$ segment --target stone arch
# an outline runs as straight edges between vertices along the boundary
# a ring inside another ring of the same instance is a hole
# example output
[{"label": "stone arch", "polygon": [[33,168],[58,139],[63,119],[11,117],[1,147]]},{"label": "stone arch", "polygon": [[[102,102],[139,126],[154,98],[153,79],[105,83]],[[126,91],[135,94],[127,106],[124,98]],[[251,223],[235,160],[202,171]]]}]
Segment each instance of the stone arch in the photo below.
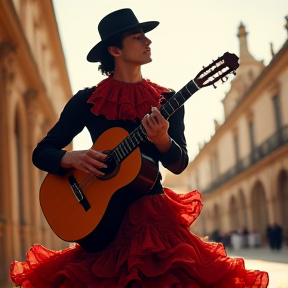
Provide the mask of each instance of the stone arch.
[{"label": "stone arch", "polygon": [[238,205],[239,209],[238,211],[239,223],[241,227],[246,228],[248,227],[247,210],[247,206],[244,194],[242,189],[240,189],[238,193]]},{"label": "stone arch", "polygon": [[264,187],[261,181],[257,181],[254,185],[252,190],[251,197],[252,197],[251,202],[252,206],[253,224],[253,229],[259,231],[261,235],[261,238],[262,242],[266,242],[266,229],[269,223],[268,214],[266,195]]},{"label": "stone arch", "polygon": [[205,220],[205,227],[206,235],[210,235],[211,234],[213,229],[212,230],[211,215],[211,210],[210,206],[208,209],[207,207],[202,209],[203,213],[202,211],[201,214],[204,214]]},{"label": "stone arch", "polygon": [[200,235],[201,236],[203,237],[207,235],[206,218],[207,214],[202,212],[200,215],[198,220],[199,220],[198,224],[199,226],[198,230]]},{"label": "stone arch", "polygon": [[278,176],[277,191],[279,201],[280,223],[278,223],[282,225],[284,234],[288,234],[288,221],[287,223],[288,215],[288,208],[287,210],[288,204],[288,172],[285,170],[281,170]]},{"label": "stone arch", "polygon": [[239,211],[238,213],[239,208],[237,204],[237,202],[234,195],[230,198],[229,202],[229,206],[230,224],[230,230],[234,231],[235,230],[237,231],[239,228],[240,223],[239,222]]},{"label": "stone arch", "polygon": [[220,237],[222,232],[221,229],[221,216],[219,204],[215,203],[212,208],[210,221],[212,225],[211,226],[210,235],[210,240],[218,242],[221,241],[221,237]]},{"label": "stone arch", "polygon": [[221,215],[219,205],[216,203],[215,202],[213,209],[213,220],[212,218],[213,224],[213,228],[216,229],[221,230]]}]

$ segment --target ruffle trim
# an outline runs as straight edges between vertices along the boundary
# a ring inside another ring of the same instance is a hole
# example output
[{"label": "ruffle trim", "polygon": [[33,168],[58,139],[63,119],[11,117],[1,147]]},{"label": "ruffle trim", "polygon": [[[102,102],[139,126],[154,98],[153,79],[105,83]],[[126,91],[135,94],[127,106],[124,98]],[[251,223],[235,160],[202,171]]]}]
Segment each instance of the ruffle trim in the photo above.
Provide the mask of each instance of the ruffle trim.
[{"label": "ruffle trim", "polygon": [[101,252],[93,254],[89,254],[83,251],[79,245],[59,251],[51,251],[40,245],[34,245],[27,254],[27,262],[15,262],[11,264],[10,277],[15,284],[25,288],[123,288],[130,284],[132,288],[201,288],[205,287],[214,288],[266,288],[268,284],[268,273],[255,270],[245,270],[244,259],[227,257],[223,244],[204,241],[189,231],[189,226],[198,216],[202,208],[200,192],[192,191],[184,195],[174,193],[170,189],[165,189],[165,195],[157,195],[144,197],[133,203],[126,214],[125,218],[117,236],[108,248]]},{"label": "ruffle trim", "polygon": [[112,76],[110,76],[99,83],[87,102],[93,104],[91,112],[96,115],[103,115],[110,120],[133,120],[131,121],[141,120],[146,114],[151,112],[151,107],[161,108],[161,100],[163,97],[163,93],[168,93],[172,91],[146,79],[142,79],[139,83],[126,83],[115,80]]}]

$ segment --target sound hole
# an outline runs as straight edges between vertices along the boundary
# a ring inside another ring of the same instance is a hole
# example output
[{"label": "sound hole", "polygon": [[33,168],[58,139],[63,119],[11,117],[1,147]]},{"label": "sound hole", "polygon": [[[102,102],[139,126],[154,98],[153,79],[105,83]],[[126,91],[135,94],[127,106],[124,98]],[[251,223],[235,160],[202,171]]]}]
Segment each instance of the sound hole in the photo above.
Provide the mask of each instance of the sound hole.
[{"label": "sound hole", "polygon": [[112,178],[116,175],[117,175],[120,169],[120,165],[117,161],[114,154],[110,152],[112,151],[111,150],[107,150],[102,152],[103,153],[107,155],[108,155],[104,163],[107,165],[107,168],[103,168],[99,169],[101,172],[105,173],[105,175],[98,177],[100,180],[108,180]]}]

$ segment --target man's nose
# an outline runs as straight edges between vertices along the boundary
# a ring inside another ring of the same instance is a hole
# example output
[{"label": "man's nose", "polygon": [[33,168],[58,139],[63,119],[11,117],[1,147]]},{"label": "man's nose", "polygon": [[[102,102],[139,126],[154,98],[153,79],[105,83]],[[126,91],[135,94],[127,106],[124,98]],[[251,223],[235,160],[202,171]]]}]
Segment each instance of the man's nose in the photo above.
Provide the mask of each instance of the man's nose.
[{"label": "man's nose", "polygon": [[145,36],[146,44],[149,46],[152,42],[150,39]]}]

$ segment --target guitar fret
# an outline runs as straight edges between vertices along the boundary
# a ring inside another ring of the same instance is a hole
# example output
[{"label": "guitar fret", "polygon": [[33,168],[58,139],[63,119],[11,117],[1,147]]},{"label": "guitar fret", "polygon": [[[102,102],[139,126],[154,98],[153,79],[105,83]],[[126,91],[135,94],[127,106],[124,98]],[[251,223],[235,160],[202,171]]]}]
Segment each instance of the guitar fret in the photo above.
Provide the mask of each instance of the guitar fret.
[{"label": "guitar fret", "polygon": [[200,88],[194,80],[192,80],[193,83],[198,90],[200,89]]},{"label": "guitar fret", "polygon": [[123,155],[123,159],[124,158],[126,157],[125,152],[123,149],[122,145],[119,145],[119,149],[120,149]]},{"label": "guitar fret", "polygon": [[127,137],[124,141],[126,145],[126,149],[127,147],[130,153],[132,150],[131,145],[130,147],[129,138],[131,137]]},{"label": "guitar fret", "polygon": [[161,107],[163,108],[162,109],[166,112],[167,116],[169,116],[171,114],[169,113],[168,112],[165,108],[166,105],[165,105]]},{"label": "guitar fret", "polygon": [[188,88],[187,89],[187,85],[185,85],[185,87],[188,92],[190,96],[192,95]]},{"label": "guitar fret", "polygon": [[141,124],[140,129],[144,137],[144,141],[146,137],[147,139],[147,136],[145,128],[144,128]]},{"label": "guitar fret", "polygon": [[184,100],[185,102],[186,100],[186,99],[182,94],[181,90],[180,89],[179,93],[182,97]]},{"label": "guitar fret", "polygon": [[[136,141],[136,144],[139,144],[140,142],[136,136],[135,132],[132,132],[134,133],[130,136],[133,136],[135,141]],[[136,146],[136,145],[135,144],[135,146]]]},{"label": "guitar fret", "polygon": [[121,161],[122,161],[124,157],[123,156],[121,153],[122,151],[120,149],[119,144],[116,148],[116,150],[119,156],[120,160]]},{"label": "guitar fret", "polygon": [[172,100],[176,101],[177,105],[180,106],[179,102],[178,102],[176,97]]},{"label": "guitar fret", "polygon": [[114,153],[116,157],[118,163],[122,162],[121,161],[121,157],[120,159],[118,152],[116,151],[117,147],[114,149]]},{"label": "guitar fret", "polygon": [[139,137],[142,142],[144,140],[142,136],[138,130],[137,131],[138,137]]},{"label": "guitar fret", "polygon": [[131,149],[131,150],[135,148],[136,146],[136,142],[135,144],[132,138],[132,134],[129,138],[129,142],[131,146],[132,144],[132,148],[130,145]]},{"label": "guitar fret", "polygon": [[123,141],[122,146],[126,153],[126,157],[129,153],[129,152],[125,144],[125,141],[124,143]]},{"label": "guitar fret", "polygon": [[175,110],[173,106],[172,107],[170,100],[168,103],[172,109],[174,113]]}]

